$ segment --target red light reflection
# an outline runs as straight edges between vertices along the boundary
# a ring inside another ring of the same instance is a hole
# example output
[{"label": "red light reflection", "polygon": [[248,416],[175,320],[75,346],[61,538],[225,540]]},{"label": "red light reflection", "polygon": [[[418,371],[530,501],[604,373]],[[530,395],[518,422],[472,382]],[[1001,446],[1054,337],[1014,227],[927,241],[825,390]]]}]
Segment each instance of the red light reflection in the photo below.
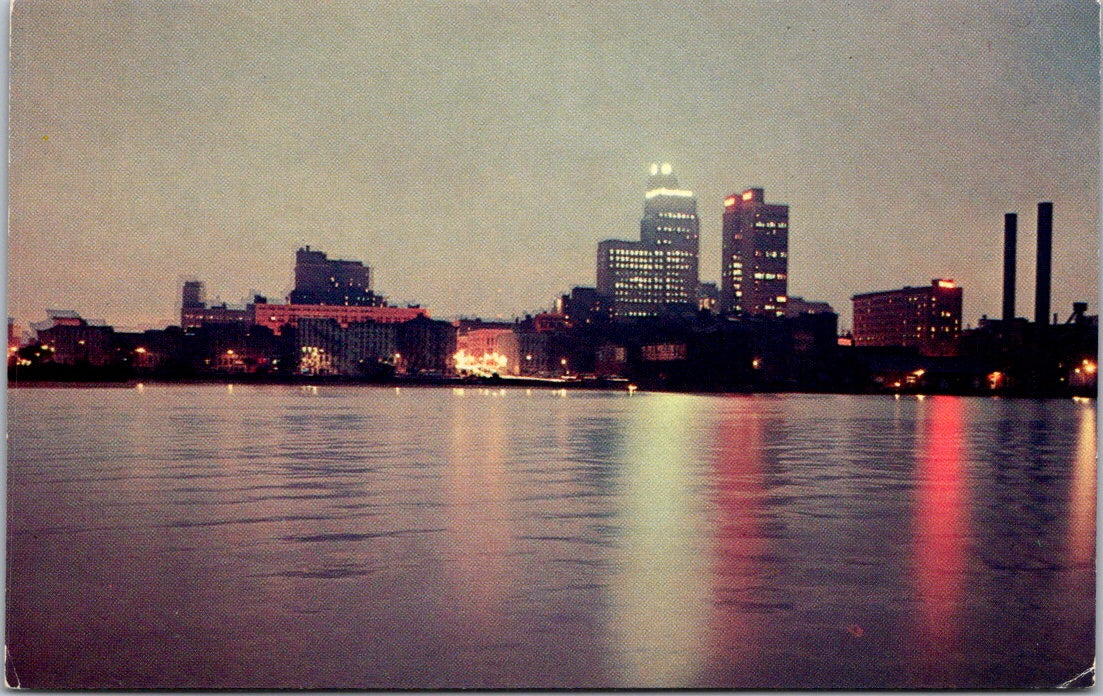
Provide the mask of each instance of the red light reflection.
[{"label": "red light reflection", "polygon": [[957,625],[957,616],[964,588],[963,578],[969,521],[967,515],[968,496],[962,452],[963,444],[963,407],[960,399],[953,397],[934,397],[928,401],[921,429],[917,477],[915,557],[917,586],[923,639],[930,659],[937,660],[953,647],[960,634]]},{"label": "red light reflection", "polygon": [[744,662],[755,644],[758,624],[745,614],[743,606],[753,599],[754,588],[760,584],[760,559],[766,547],[762,527],[763,468],[760,456],[762,449],[762,425],[752,413],[734,413],[720,421],[716,435],[717,448],[713,470],[714,504],[718,516],[714,524],[714,550],[711,574],[713,589],[710,641],[710,654],[716,665],[725,667]]}]

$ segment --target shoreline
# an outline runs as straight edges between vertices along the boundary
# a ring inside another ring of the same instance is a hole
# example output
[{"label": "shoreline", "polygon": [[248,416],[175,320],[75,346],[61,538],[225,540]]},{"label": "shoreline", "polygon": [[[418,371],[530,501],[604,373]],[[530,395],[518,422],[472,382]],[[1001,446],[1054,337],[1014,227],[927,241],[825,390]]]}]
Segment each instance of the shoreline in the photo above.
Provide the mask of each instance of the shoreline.
[{"label": "shoreline", "polygon": [[299,376],[293,377],[257,377],[220,375],[208,377],[131,379],[123,380],[8,380],[8,389],[132,389],[145,385],[184,386],[204,385],[219,386],[310,386],[399,388],[403,387],[477,389],[539,389],[551,391],[617,391],[629,393],[662,393],[713,396],[779,395],[790,394],[815,395],[910,397],[945,396],[976,398],[1040,399],[1097,399],[1097,392],[1052,394],[1008,391],[999,393],[974,393],[959,391],[856,391],[771,388],[754,388],[706,390],[691,388],[668,388],[640,386],[626,380],[568,380],[512,378],[485,379],[433,378],[395,378],[387,380],[358,379],[345,377]]}]

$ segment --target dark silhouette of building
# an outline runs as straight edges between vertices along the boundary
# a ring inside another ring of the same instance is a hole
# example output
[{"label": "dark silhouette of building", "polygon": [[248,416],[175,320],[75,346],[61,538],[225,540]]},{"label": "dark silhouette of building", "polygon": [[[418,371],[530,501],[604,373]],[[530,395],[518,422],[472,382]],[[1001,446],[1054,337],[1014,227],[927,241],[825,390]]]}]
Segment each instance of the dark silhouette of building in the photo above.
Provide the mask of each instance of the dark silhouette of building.
[{"label": "dark silhouette of building", "polygon": [[325,253],[310,249],[309,245],[296,251],[295,276],[295,287],[288,299],[292,304],[317,305],[376,306],[383,304],[383,298],[372,292],[370,268],[358,261],[333,259],[328,259]]},{"label": "dark silhouette of building", "polygon": [[1015,319],[1016,276],[1017,230],[1017,215],[1013,213],[1005,213],[1004,238],[1003,293],[1002,320],[1009,323]]},{"label": "dark silhouette of building", "polygon": [[202,281],[194,280],[192,281],[185,281],[182,294],[182,308],[186,309],[193,308],[200,308],[205,307],[205,295],[204,284]]},{"label": "dark silhouette of building", "polygon": [[721,312],[759,316],[784,316],[787,299],[789,208],[783,204],[767,204],[764,199],[764,188],[751,188],[742,193],[729,196],[724,200],[720,304]]},{"label": "dark silhouette of building", "polygon": [[1049,325],[1051,321],[1050,316],[1051,281],[1052,237],[1052,202],[1040,202],[1038,206],[1037,233],[1037,261],[1035,307],[1035,323],[1039,326]]},{"label": "dark silhouette of building", "polygon": [[810,301],[806,300],[802,297],[790,296],[785,304],[785,312],[784,316],[791,318],[797,317],[803,314],[834,314],[835,312],[829,303],[820,301]]},{"label": "dark silhouette of building", "polygon": [[87,321],[74,311],[68,310],[47,310],[47,320],[31,324],[44,355],[45,361],[61,365],[85,365],[95,367],[104,367],[110,363],[113,355],[112,344],[113,327]]},{"label": "dark silhouette of building", "polygon": [[712,282],[700,282],[698,285],[697,301],[698,309],[703,311],[716,312],[719,308],[719,289],[717,284]]},{"label": "dark silhouette of building", "polygon": [[896,290],[853,295],[853,338],[855,347],[915,347],[921,355],[948,356],[956,354],[956,346],[961,330],[962,302],[962,289],[949,279],[934,279],[929,287],[907,287]]},{"label": "dark silhouette of building", "polygon": [[204,284],[200,281],[185,281],[182,292],[180,324],[182,328],[187,329],[201,326],[205,324],[234,324],[246,327],[251,326],[254,322],[255,317],[252,305],[235,308],[223,303],[212,305],[206,304]]},{"label": "dark silhouette of building", "polygon": [[424,374],[449,375],[454,373],[454,356],[456,352],[456,326],[449,322],[430,319],[426,316],[419,316],[411,320],[396,325],[396,340],[398,357],[398,367],[401,372],[413,375]]},{"label": "dark silhouette of building", "polygon": [[599,243],[597,258],[597,293],[612,299],[612,316],[620,318],[637,318],[655,316],[672,311],[695,311],[697,303],[699,238],[699,222],[696,209],[696,199],[692,191],[680,189],[669,164],[652,164],[640,228],[640,241],[605,240]]},{"label": "dark silhouette of building", "polygon": [[596,288],[575,286],[570,293],[562,296],[556,300],[555,312],[565,317],[567,322],[572,325],[583,324],[589,324],[606,320],[612,316],[612,302],[610,298],[599,293]]}]

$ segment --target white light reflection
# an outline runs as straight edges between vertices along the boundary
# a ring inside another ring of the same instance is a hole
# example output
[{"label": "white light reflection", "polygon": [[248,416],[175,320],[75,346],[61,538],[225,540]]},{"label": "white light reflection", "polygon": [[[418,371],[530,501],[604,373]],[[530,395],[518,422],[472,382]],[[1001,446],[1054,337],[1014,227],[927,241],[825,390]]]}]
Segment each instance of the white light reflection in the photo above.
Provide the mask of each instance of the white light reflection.
[{"label": "white light reflection", "polygon": [[693,396],[662,394],[643,400],[626,430],[631,436],[626,444],[617,524],[624,536],[611,586],[613,603],[609,629],[623,682],[640,688],[677,686],[692,683],[700,668],[709,627],[710,599],[706,550],[699,545],[710,536],[704,532],[701,510],[696,508],[694,465],[685,455],[701,448],[692,440],[700,417],[693,407]]}]

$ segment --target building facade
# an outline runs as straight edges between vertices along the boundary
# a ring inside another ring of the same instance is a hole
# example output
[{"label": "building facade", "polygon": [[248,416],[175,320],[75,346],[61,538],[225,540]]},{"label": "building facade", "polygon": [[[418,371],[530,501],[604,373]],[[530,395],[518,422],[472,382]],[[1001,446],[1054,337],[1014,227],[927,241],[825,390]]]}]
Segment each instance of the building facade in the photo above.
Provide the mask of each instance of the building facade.
[{"label": "building facade", "polygon": [[371,269],[359,261],[328,259],[325,253],[312,249],[308,245],[296,251],[295,276],[295,287],[288,299],[293,304],[316,305],[369,306],[381,306],[383,298],[373,293],[371,287]]},{"label": "building facade", "polygon": [[47,310],[48,320],[41,322],[33,322],[31,325],[43,350],[49,354],[49,361],[57,364],[70,365],[89,365],[95,367],[104,367],[110,363],[113,355],[112,345],[113,327],[89,322],[72,310]]},{"label": "building facade", "polygon": [[381,364],[393,365],[397,360],[396,325],[392,323],[359,322],[341,326],[335,319],[303,318],[297,322],[296,338],[299,354],[299,372],[303,374],[334,374],[352,376],[368,374],[378,370]]},{"label": "building facade", "polygon": [[757,316],[784,316],[788,301],[788,232],[789,210],[787,205],[765,203],[763,188],[752,188],[728,197],[724,200],[720,305],[721,312]]},{"label": "building facade", "polygon": [[406,307],[337,305],[263,304],[252,305],[256,324],[270,328],[275,334],[279,335],[284,325],[297,326],[300,319],[333,319],[343,327],[360,322],[395,323],[409,321],[418,317],[428,317],[428,311],[420,307]]},{"label": "building facade", "polygon": [[597,294],[610,298],[612,317],[633,318],[655,316],[672,311],[696,310],[698,285],[699,223],[696,208],[696,198],[691,190],[680,189],[669,164],[652,164],[646,193],[639,241],[606,240],[599,243],[597,257]]},{"label": "building facade", "polygon": [[911,347],[928,356],[955,356],[961,331],[962,303],[962,289],[949,279],[933,279],[929,287],[907,287],[896,290],[853,295],[853,345],[857,347]]}]

